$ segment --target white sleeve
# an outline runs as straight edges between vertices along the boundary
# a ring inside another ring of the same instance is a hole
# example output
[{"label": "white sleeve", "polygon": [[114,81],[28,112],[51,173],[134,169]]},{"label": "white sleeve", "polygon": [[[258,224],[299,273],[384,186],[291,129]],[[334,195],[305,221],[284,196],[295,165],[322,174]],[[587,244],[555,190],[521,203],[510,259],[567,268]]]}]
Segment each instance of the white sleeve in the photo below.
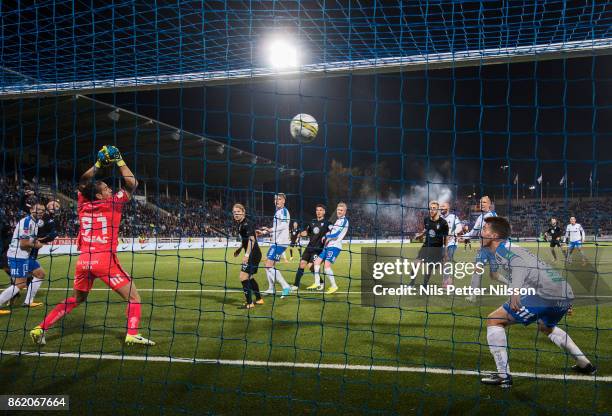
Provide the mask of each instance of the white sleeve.
[{"label": "white sleeve", "polygon": [[347,219],[343,218],[339,224],[340,219],[339,221],[338,219],[334,225],[334,229],[326,236],[327,240],[342,240],[346,234],[347,233],[349,224]]},{"label": "white sleeve", "polygon": [[580,228],[579,228],[581,236],[581,240],[586,240],[586,235],[584,234],[586,234],[582,226],[580,224]]}]

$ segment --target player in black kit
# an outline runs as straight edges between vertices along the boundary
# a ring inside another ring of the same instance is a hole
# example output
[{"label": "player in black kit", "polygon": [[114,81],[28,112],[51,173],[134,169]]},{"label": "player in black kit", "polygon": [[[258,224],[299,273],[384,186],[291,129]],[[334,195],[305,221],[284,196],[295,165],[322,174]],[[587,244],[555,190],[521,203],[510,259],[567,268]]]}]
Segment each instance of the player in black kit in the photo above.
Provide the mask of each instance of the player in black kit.
[{"label": "player in black kit", "polygon": [[302,233],[300,226],[297,221],[293,221],[289,229],[289,237],[291,241],[289,244],[289,260],[293,262],[293,248],[296,247],[301,258],[302,254],[302,247],[300,244],[300,237]]},{"label": "player in black kit", "polygon": [[[418,239],[424,238],[424,244],[419,251],[417,258],[426,263],[438,263],[444,260],[446,251],[445,250],[449,230],[447,222],[440,216],[439,209],[439,204],[436,200],[429,203],[429,216],[424,219],[424,230],[415,237]],[[423,285],[427,285],[431,276],[434,267],[426,265]],[[416,282],[413,280],[411,286]]]},{"label": "player in black kit", "polygon": [[[464,251],[468,251],[467,250],[469,246],[470,251],[472,249],[471,240],[469,237],[463,237],[459,240],[461,241],[462,239],[464,243]],[[469,232],[469,228],[467,224],[463,226],[463,234],[467,234]]]},{"label": "player in black kit", "polygon": [[289,247],[290,253],[290,261],[294,260],[293,259],[293,248],[297,248],[299,254],[301,257],[302,253],[300,242],[300,238],[301,232],[298,222],[294,221],[290,227],[290,243]]},{"label": "player in black kit", "polygon": [[294,284],[291,288],[293,291],[298,290],[304,271],[306,267],[310,268],[324,247],[323,238],[329,230],[330,224],[325,218],[326,210],[325,206],[317,203],[315,213],[317,218],[313,218],[307,227],[300,235],[309,237],[309,243],[302,254],[299,266],[296,272]]},{"label": "player in black kit", "polygon": [[[233,207],[232,211],[233,217],[238,225],[238,232],[242,245],[233,253],[236,258],[244,248],[245,253],[242,262],[241,271],[239,276],[245,297],[246,302],[240,309],[250,309],[255,307],[255,304],[264,304],[258,284],[253,276],[257,274],[262,255],[261,251],[256,238],[255,227],[251,220],[247,219],[245,207],[241,204],[236,203]],[[253,303],[252,295],[254,293],[257,300]]]},{"label": "player in black kit", "polygon": [[563,231],[558,224],[557,219],[553,217],[550,221],[550,228],[546,231],[544,236],[547,241],[549,241],[551,253],[555,261],[557,261],[557,255],[555,247],[561,248],[561,243],[563,235]]}]

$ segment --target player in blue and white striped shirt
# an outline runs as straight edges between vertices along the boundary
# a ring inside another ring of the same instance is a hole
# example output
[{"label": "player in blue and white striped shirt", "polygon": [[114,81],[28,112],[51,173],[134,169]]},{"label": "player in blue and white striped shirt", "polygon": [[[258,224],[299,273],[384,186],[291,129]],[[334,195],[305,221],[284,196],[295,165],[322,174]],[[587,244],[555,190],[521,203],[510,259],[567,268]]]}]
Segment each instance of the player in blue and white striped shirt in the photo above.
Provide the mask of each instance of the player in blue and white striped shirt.
[{"label": "player in blue and white striped shirt", "polygon": [[[443,219],[447,222],[449,231],[448,234],[446,249],[447,257],[447,261],[452,262],[454,261],[454,256],[457,246],[458,235],[463,232],[463,226],[460,220],[456,214],[451,212],[450,202],[443,202],[440,206],[440,213]],[[453,283],[452,275],[448,274],[445,274],[443,280],[443,286],[445,287]]]},{"label": "player in blue and white striped shirt", "polygon": [[[38,203],[34,203],[30,210],[30,215],[23,218],[16,225],[10,245],[7,252],[8,261],[10,267],[11,285],[0,293],[0,305],[5,304],[17,294],[21,288],[28,287],[28,292],[23,306],[34,307],[42,305],[42,303],[34,302],[35,295],[44,281],[45,273],[39,263],[31,256],[31,252],[35,249],[39,249],[45,245],[37,240],[38,227],[42,223],[41,219],[45,212],[45,205]],[[0,310],[0,315],[10,314],[10,310]],[[29,277],[32,276],[32,282],[28,285]]]},{"label": "player in blue and white striped shirt", "polygon": [[565,239],[568,246],[567,257],[567,262],[571,264],[571,257],[574,251],[577,250],[581,258],[583,264],[587,264],[587,259],[582,250],[582,245],[585,240],[585,232],[583,228],[580,224],[576,222],[576,216],[570,217],[570,223],[567,225],[566,230]]},{"label": "player in blue and white striped shirt", "polygon": [[274,294],[275,290],[275,282],[278,281],[282,287],[282,298],[290,295],[290,286],[283,277],[280,271],[275,268],[275,264],[280,261],[280,258],[287,248],[290,242],[289,226],[290,222],[290,216],[289,212],[285,206],[286,201],[286,197],[284,193],[278,193],[274,199],[276,209],[273,220],[272,228],[264,228],[258,231],[257,235],[264,235],[269,234],[271,237],[270,247],[267,253],[267,259],[265,265],[267,278],[269,283],[269,288],[262,293],[267,294]]},{"label": "player in blue and white striped shirt", "polygon": [[330,286],[325,294],[333,294],[338,290],[333,271],[331,267],[339,255],[342,249],[342,242],[348,232],[349,222],[346,217],[347,207],[346,203],[340,202],[337,206],[336,215],[337,213],[337,219],[325,237],[325,247],[314,263],[314,269],[315,283],[307,289],[323,290],[320,277],[320,266],[324,261],[324,271],[330,282]]},{"label": "player in blue and white striped shirt", "polygon": [[[489,196],[483,196],[480,200],[480,205],[481,213],[478,217],[471,231],[463,235],[464,238],[476,238],[480,240],[482,229],[485,223],[486,218],[498,216],[491,206],[492,204]],[[500,279],[503,283],[507,283],[502,276],[496,273],[498,266],[494,255],[488,250],[481,247],[476,257],[475,262],[478,263],[489,264],[490,275],[492,279],[496,278]],[[479,288],[481,284],[482,274],[481,274],[475,272],[471,278],[471,288]],[[466,296],[466,300],[473,303],[476,299],[475,295]]]},{"label": "player in blue and white striped shirt", "polygon": [[447,256],[449,261],[453,261],[455,252],[457,248],[457,236],[462,233],[462,224],[460,220],[456,214],[451,212],[450,205],[447,201],[440,204],[440,212],[441,216],[445,219],[448,225],[449,230],[447,242]]}]

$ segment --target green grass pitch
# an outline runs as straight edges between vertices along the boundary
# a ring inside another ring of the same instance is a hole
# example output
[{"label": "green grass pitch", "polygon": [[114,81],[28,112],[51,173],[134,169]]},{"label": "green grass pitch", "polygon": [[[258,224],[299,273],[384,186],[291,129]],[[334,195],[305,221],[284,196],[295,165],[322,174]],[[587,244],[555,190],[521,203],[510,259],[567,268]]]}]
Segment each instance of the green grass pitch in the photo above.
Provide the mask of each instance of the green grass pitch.
[{"label": "green grass pitch", "polygon": [[[511,371],[562,376],[558,379],[517,377],[513,389],[506,390],[480,385],[478,375],[428,371],[432,369],[493,371],[494,365],[486,343],[486,315],[495,308],[491,304],[478,306],[468,304],[462,299],[449,300],[448,305],[417,306],[400,309],[362,307],[359,294],[360,246],[351,245],[351,255],[344,251],[334,268],[341,291],[331,296],[303,292],[288,298],[266,297],[266,304],[251,311],[237,310],[243,299],[237,275],[239,268],[230,248],[172,252],[119,254],[123,267],[132,274],[143,299],[143,333],[159,344],[153,348],[125,347],[122,342],[125,332],[125,303],[98,281],[88,300],[48,333],[44,353],[60,353],[60,357],[2,354],[0,358],[0,394],[69,394],[74,414],[142,412],[164,414],[274,414],[278,413],[313,414],[361,413],[382,414],[442,413],[541,414],[578,413],[602,414],[611,411],[612,384],[606,380],[563,380],[573,362],[533,326],[511,328],[509,335]],[[58,256],[41,260],[49,276],[49,291],[46,284],[37,296],[46,306],[35,309],[14,308],[11,315],[0,317],[0,350],[37,352],[27,332],[42,320],[46,310],[62,300],[71,288],[76,257]],[[605,304],[577,307],[574,315],[565,319],[561,325],[599,368],[599,376],[612,376],[612,306]],[[191,359],[267,361],[277,363],[301,363],[304,367],[195,362],[171,362],[168,357]],[[288,281],[293,282],[297,261],[278,266]],[[354,366],[416,367],[413,371],[385,371]],[[457,258],[471,262],[476,252],[458,249]],[[268,286],[262,269],[256,276],[263,291]],[[318,364],[342,364],[348,368],[312,368]],[[313,281],[308,272],[302,282],[303,288]]]}]

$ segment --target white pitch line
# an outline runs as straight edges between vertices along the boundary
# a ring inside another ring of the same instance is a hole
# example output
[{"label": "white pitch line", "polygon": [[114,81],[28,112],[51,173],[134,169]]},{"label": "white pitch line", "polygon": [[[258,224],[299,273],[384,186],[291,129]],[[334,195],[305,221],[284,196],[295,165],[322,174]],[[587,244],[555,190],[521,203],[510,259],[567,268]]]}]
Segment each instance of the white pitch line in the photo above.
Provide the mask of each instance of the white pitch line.
[{"label": "white pitch line", "polygon": [[[104,354],[70,353],[18,351],[0,351],[0,355],[48,358],[63,358],[146,362],[206,364],[215,364],[232,366],[269,367],[338,370],[388,372],[423,373],[450,375],[480,376],[491,373],[471,370],[452,369],[432,367],[410,367],[367,365],[334,364],[318,363],[279,362],[269,361],[235,360],[189,358],[166,356],[140,356]],[[542,374],[523,372],[513,372],[511,376],[544,380],[559,380],[612,382],[612,376],[589,376],[558,374]]]},{"label": "white pitch line", "polygon": [[[140,292],[205,292],[219,293],[230,292],[237,292],[241,293],[244,291],[241,289],[176,289],[166,289],[138,288],[139,293]],[[72,289],[60,288],[42,288],[38,291],[72,291]],[[334,293],[338,294],[361,295],[361,292],[337,291],[339,292]],[[92,288],[91,291],[111,291],[111,288]],[[324,292],[318,292],[315,291],[311,292],[304,292],[310,294],[324,294]],[[277,292],[279,296],[281,292]]]},{"label": "white pitch line", "polygon": [[[206,292],[214,293],[235,292],[243,293],[243,289],[166,289],[138,288],[139,292]],[[72,291],[72,289],[60,288],[40,288],[39,291]],[[338,291],[333,294],[361,295],[363,293],[356,291]],[[316,294],[322,295],[325,292],[313,291],[303,291],[299,294],[317,295]],[[92,288],[91,291],[112,291],[108,288]],[[593,295],[586,296],[580,296],[575,299],[577,300],[597,297]],[[480,297],[506,297],[503,295],[495,295],[488,294],[484,295]],[[612,298],[612,295],[602,295],[597,298]],[[292,296],[296,296],[295,292],[292,292]],[[280,290],[278,293],[280,296]],[[461,298],[463,296],[457,296]]]}]

